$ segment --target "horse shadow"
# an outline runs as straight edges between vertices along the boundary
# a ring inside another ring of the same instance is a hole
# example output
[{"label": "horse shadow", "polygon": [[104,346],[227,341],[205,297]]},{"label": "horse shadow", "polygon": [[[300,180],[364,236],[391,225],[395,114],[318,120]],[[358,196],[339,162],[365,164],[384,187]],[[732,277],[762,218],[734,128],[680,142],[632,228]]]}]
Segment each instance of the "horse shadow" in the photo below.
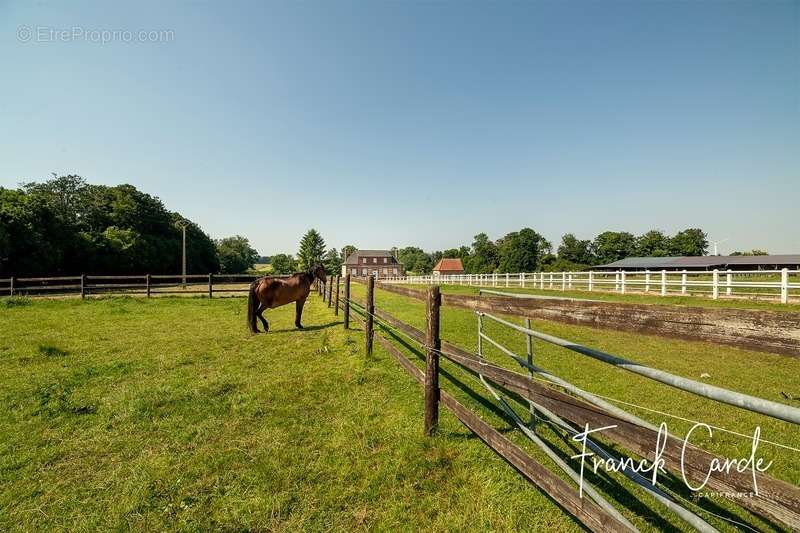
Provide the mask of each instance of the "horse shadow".
[{"label": "horse shadow", "polygon": [[330,328],[342,324],[342,321],[335,321],[324,324],[304,326],[301,330],[293,327],[289,328],[279,329],[270,329],[268,334],[279,333],[304,332],[314,331],[319,330]]}]

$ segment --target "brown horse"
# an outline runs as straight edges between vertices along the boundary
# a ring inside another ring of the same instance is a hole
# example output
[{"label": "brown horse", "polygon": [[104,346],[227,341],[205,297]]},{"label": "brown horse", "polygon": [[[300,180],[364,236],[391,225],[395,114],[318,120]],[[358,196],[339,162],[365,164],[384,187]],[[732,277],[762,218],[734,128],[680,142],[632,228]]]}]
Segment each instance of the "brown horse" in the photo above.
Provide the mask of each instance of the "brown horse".
[{"label": "brown horse", "polygon": [[318,279],[325,283],[326,279],[325,271],[323,265],[319,265],[307,272],[296,273],[287,278],[279,278],[268,276],[256,280],[250,286],[248,300],[248,326],[251,332],[258,333],[256,318],[260,320],[266,333],[269,331],[269,325],[262,315],[264,310],[278,307],[296,301],[296,311],[295,326],[302,330],[301,319],[303,307],[310,291],[313,280]]}]

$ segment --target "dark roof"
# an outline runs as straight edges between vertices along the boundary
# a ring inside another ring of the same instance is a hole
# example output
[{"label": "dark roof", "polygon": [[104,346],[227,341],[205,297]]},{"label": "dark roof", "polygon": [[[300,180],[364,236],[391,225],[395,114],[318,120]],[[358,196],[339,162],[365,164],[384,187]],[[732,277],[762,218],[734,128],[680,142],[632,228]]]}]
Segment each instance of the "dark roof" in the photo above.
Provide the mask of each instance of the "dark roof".
[{"label": "dark roof", "polygon": [[463,272],[463,267],[462,262],[460,258],[442,258],[433,269],[433,271],[459,271]]},{"label": "dark roof", "polygon": [[392,251],[388,250],[357,250],[349,255],[343,264],[350,265],[355,265],[360,263],[360,259],[364,257],[370,258],[374,257],[381,258],[385,257],[390,258],[390,264],[402,264],[394,256]]},{"label": "dark roof", "polygon": [[630,257],[611,263],[599,266],[598,268],[621,269],[635,268],[642,269],[691,268],[705,268],[734,266],[738,265],[761,266],[800,265],[800,254],[788,254],[784,255],[738,256],[691,256],[669,257]]}]

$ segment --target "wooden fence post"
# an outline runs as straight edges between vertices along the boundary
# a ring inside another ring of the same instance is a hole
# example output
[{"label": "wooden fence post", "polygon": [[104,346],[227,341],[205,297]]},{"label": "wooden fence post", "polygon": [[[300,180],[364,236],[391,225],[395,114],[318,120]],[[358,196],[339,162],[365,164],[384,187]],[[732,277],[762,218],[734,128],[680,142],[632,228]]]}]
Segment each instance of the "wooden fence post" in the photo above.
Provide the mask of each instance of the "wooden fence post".
[{"label": "wooden fence post", "polygon": [[149,273],[145,275],[146,291],[147,298],[151,298],[151,276]]},{"label": "wooden fence post", "polygon": [[439,286],[430,287],[427,294],[427,334],[426,339],[427,349],[425,379],[425,401],[424,434],[428,436],[432,435],[438,424],[438,407],[440,396],[438,379],[439,369],[439,352],[441,345],[439,332],[441,296]]},{"label": "wooden fence post", "polygon": [[327,282],[328,286],[328,300],[327,298],[328,307],[329,309],[332,305],[333,287],[333,277],[330,277]]},{"label": "wooden fence post", "polygon": [[10,296],[14,296],[15,284],[15,277],[12,276],[10,279],[10,284],[9,288]]},{"label": "wooden fence post", "polygon": [[339,316],[339,302],[340,284],[340,280],[341,276],[337,274],[336,279],[336,287],[335,304],[334,306],[335,316]]},{"label": "wooden fence post", "polygon": [[374,301],[374,277],[370,275],[368,279],[365,307],[366,312],[365,321],[365,352],[368,357],[372,355],[373,337],[373,323]]},{"label": "wooden fence post", "polygon": [[208,277],[208,296],[210,300],[213,296],[213,274],[209,272]]},{"label": "wooden fence post", "polygon": [[344,329],[349,329],[350,307],[350,285],[351,275],[346,273],[344,284],[344,322]]},{"label": "wooden fence post", "polygon": [[80,281],[80,287],[81,299],[85,298],[85,284],[86,276],[85,274],[81,274]]}]

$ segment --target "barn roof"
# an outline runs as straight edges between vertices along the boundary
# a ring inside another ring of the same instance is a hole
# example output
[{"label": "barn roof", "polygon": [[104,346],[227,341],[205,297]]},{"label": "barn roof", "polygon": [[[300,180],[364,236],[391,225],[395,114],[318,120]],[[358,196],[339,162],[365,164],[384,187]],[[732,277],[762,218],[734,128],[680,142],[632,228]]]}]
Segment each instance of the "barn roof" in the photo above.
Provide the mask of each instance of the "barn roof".
[{"label": "barn roof", "polygon": [[630,257],[604,265],[601,265],[597,268],[622,269],[655,269],[678,268],[726,268],[738,265],[757,266],[789,266],[800,265],[800,254],[785,254],[783,255],[741,256],[684,256],[662,257]]},{"label": "barn roof", "polygon": [[442,258],[433,269],[435,271],[463,271],[464,269],[460,258]]}]

